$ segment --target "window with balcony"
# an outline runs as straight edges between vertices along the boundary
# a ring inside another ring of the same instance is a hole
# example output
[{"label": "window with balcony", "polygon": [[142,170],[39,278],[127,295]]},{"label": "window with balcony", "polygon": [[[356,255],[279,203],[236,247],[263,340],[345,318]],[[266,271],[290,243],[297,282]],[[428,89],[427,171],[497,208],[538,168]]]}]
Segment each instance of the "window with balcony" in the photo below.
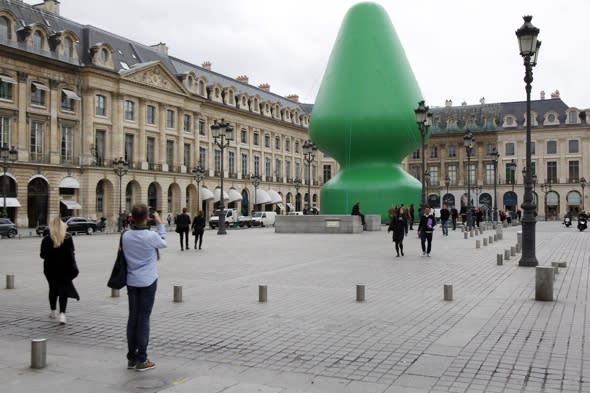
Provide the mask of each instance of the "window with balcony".
[{"label": "window with balcony", "polygon": [[259,156],[255,156],[254,159],[254,175],[256,176],[260,176],[261,172],[260,171],[260,158]]},{"label": "window with balcony", "polygon": [[554,183],[558,183],[557,170],[557,161],[548,161],[547,164],[547,182]]},{"label": "window with balcony", "polygon": [[188,168],[191,168],[191,144],[185,143],[183,149],[183,165]]},{"label": "window with balcony", "polygon": [[204,169],[208,169],[207,160],[207,149],[204,147],[199,147],[199,166]]},{"label": "window with balcony", "polygon": [[575,160],[573,160],[568,162],[568,173],[569,183],[576,183],[579,181],[580,175],[579,165],[579,161]]},{"label": "window with balcony", "polygon": [[106,141],[106,130],[96,130],[95,137],[95,143],[94,150],[96,165],[103,166],[105,161]]},{"label": "window with balcony", "polygon": [[135,118],[135,114],[134,110],[135,104],[134,102],[129,100],[125,100],[124,103],[124,116],[125,120],[128,120],[133,121]]},{"label": "window with balcony", "polygon": [[323,182],[325,183],[331,179],[332,175],[332,170],[331,165],[323,165]]},{"label": "window with balcony", "polygon": [[13,98],[13,83],[15,82],[13,79],[3,75],[0,75],[0,99],[7,100],[12,100]]},{"label": "window with balcony", "polygon": [[68,126],[62,126],[61,139],[61,162],[73,162],[73,148],[74,144],[73,131],[72,127]]},{"label": "window with balcony", "polygon": [[447,173],[449,177],[451,186],[452,185],[456,185],[458,184],[457,179],[458,179],[457,172],[457,166],[455,165],[449,165],[447,168]]},{"label": "window with balcony", "polygon": [[429,167],[428,170],[430,174],[430,179],[429,184],[435,187],[438,187],[439,185],[439,168],[436,166],[432,166],[434,167]]},{"label": "window with balcony", "polygon": [[456,145],[448,145],[447,148],[448,158],[456,158],[457,156],[457,154]]},{"label": "window with balcony", "polygon": [[267,157],[265,159],[265,175],[267,178],[267,179],[271,177],[272,175],[271,163],[271,159]]},{"label": "window with balcony", "polygon": [[235,156],[235,152],[229,150],[228,155],[228,173],[230,177],[235,178],[236,176],[236,167]]},{"label": "window with balcony", "polygon": [[515,154],[515,144],[513,143],[506,143],[505,146],[505,156],[514,156]]},{"label": "window with balcony", "polygon": [[241,172],[242,178],[246,178],[244,177],[248,176],[249,172],[248,153],[242,153],[241,156]]},{"label": "window with balcony", "polygon": [[174,155],[175,145],[174,141],[168,140],[166,142],[166,162],[170,168],[174,166]]},{"label": "window with balcony", "polygon": [[221,150],[217,150],[217,148],[214,152],[214,171],[216,176],[220,176],[221,172]]},{"label": "window with balcony", "polygon": [[95,98],[95,115],[100,116],[106,116],[106,97],[102,95],[96,95]]},{"label": "window with balcony", "polygon": [[242,144],[246,144],[248,143],[247,130],[244,128],[242,128],[240,132],[240,141]]},{"label": "window with balcony", "polygon": [[148,163],[153,164],[155,163],[155,138],[153,137],[147,137],[146,146],[146,159]]},{"label": "window with balcony", "polygon": [[288,180],[291,179],[292,179],[291,166],[291,161],[287,160],[285,162],[285,176]]},{"label": "window with balcony", "polygon": [[8,116],[0,115],[0,148],[4,147],[9,148],[12,146],[10,138],[10,119]]},{"label": "window with balcony", "polygon": [[275,159],[275,176],[278,178],[282,178],[282,161],[279,159]]},{"label": "window with balcony", "polygon": [[32,161],[42,161],[44,152],[44,123],[37,121],[31,121],[30,144],[30,153]]},{"label": "window with balcony", "polygon": [[485,167],[486,172],[485,177],[485,184],[494,184],[495,171],[494,170],[494,164],[489,164],[488,162]]}]

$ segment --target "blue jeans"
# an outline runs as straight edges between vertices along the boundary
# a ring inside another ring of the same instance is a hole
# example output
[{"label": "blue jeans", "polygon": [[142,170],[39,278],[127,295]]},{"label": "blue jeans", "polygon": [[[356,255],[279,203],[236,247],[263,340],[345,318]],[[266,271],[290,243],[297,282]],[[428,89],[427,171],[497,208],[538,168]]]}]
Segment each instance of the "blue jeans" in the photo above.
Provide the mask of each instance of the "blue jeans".
[{"label": "blue jeans", "polygon": [[444,235],[448,235],[448,220],[441,220],[442,227],[442,231]]},{"label": "blue jeans", "polygon": [[145,362],[147,359],[147,349],[149,341],[150,323],[150,317],[154,303],[157,286],[157,279],[152,284],[146,287],[138,287],[128,286],[129,316],[127,326],[127,334],[128,348],[127,359],[138,362]]}]

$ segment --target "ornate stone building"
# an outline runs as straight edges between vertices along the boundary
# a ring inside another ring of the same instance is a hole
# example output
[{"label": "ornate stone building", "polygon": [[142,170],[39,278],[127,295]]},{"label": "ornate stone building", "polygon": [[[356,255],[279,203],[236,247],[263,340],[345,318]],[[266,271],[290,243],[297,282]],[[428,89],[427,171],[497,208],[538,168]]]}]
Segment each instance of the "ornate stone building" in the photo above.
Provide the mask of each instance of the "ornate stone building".
[{"label": "ornate stone building", "polygon": [[[497,208],[507,210],[519,209],[524,197],[524,178],[522,172],[525,164],[526,120],[526,101],[485,104],[483,98],[479,105],[469,105],[453,106],[451,101],[447,101],[445,107],[432,108],[433,117],[432,136],[426,143],[425,152],[426,166],[429,173],[428,198],[431,205],[438,207],[443,203],[460,207],[467,204],[467,177],[469,172],[473,206],[484,208],[491,212],[494,205],[494,186],[495,172],[492,152],[496,149],[499,154],[496,182]],[[532,159],[535,182],[534,196],[538,207],[538,214],[541,219],[559,219],[568,211],[588,210],[587,195],[580,181],[584,176],[590,180],[590,161],[583,159],[590,154],[590,134],[589,111],[567,106],[555,91],[548,100],[542,91],[540,99],[532,101]],[[418,178],[421,172],[421,149],[406,158],[405,164],[408,171]],[[467,129],[472,132],[475,142],[469,169],[463,138]],[[447,176],[449,181],[448,191],[445,182]]]},{"label": "ornate stone building", "polygon": [[[59,1],[51,0],[32,6],[17,0],[0,0],[0,146],[18,150],[18,161],[9,164],[7,175],[8,214],[18,225],[31,227],[45,222],[50,215],[80,215],[95,218],[103,216],[114,224],[120,209],[128,211],[133,203],[144,202],[162,211],[162,215],[175,214],[186,206],[193,214],[201,208],[211,215],[215,200],[220,198],[218,187],[223,158],[225,199],[229,206],[246,212],[257,209],[285,212],[294,209],[301,210],[309,197],[313,206],[319,206],[319,186],[338,171],[336,162],[318,152],[308,172],[301,148],[307,139],[311,105],[300,103],[296,95],[285,97],[272,93],[268,84],[250,85],[246,76],[232,78],[216,73],[208,61],[198,66],[169,55],[165,44],[147,46],[91,26],[78,24],[59,15]],[[220,118],[233,125],[235,137],[222,156],[212,137],[210,125]],[[129,162],[129,172],[120,178],[113,170],[113,161],[120,158]],[[205,177],[197,189],[191,171],[197,166],[205,169]],[[255,197],[251,174],[261,178]],[[311,195],[307,195],[307,182],[311,182]]]}]

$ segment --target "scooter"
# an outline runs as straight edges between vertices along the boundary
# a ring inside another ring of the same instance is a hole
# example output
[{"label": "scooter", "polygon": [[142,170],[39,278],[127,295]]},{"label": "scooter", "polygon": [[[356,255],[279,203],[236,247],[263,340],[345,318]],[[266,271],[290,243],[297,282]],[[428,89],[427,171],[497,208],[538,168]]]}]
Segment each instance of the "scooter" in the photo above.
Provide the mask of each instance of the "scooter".
[{"label": "scooter", "polygon": [[586,229],[587,229],[587,222],[586,218],[578,218],[578,223],[577,227],[581,233],[583,231]]},{"label": "scooter", "polygon": [[569,217],[565,217],[564,220],[563,224],[568,228],[571,226],[571,218]]}]

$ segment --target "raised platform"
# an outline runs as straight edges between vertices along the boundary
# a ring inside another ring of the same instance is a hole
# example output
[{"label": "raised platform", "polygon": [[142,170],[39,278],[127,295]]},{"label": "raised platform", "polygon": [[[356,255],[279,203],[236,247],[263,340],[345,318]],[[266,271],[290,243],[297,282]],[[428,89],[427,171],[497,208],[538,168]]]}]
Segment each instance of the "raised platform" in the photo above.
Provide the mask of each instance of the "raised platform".
[{"label": "raised platform", "polygon": [[305,215],[301,216],[277,215],[275,223],[275,233],[362,233],[363,229],[360,216],[342,215]]}]

